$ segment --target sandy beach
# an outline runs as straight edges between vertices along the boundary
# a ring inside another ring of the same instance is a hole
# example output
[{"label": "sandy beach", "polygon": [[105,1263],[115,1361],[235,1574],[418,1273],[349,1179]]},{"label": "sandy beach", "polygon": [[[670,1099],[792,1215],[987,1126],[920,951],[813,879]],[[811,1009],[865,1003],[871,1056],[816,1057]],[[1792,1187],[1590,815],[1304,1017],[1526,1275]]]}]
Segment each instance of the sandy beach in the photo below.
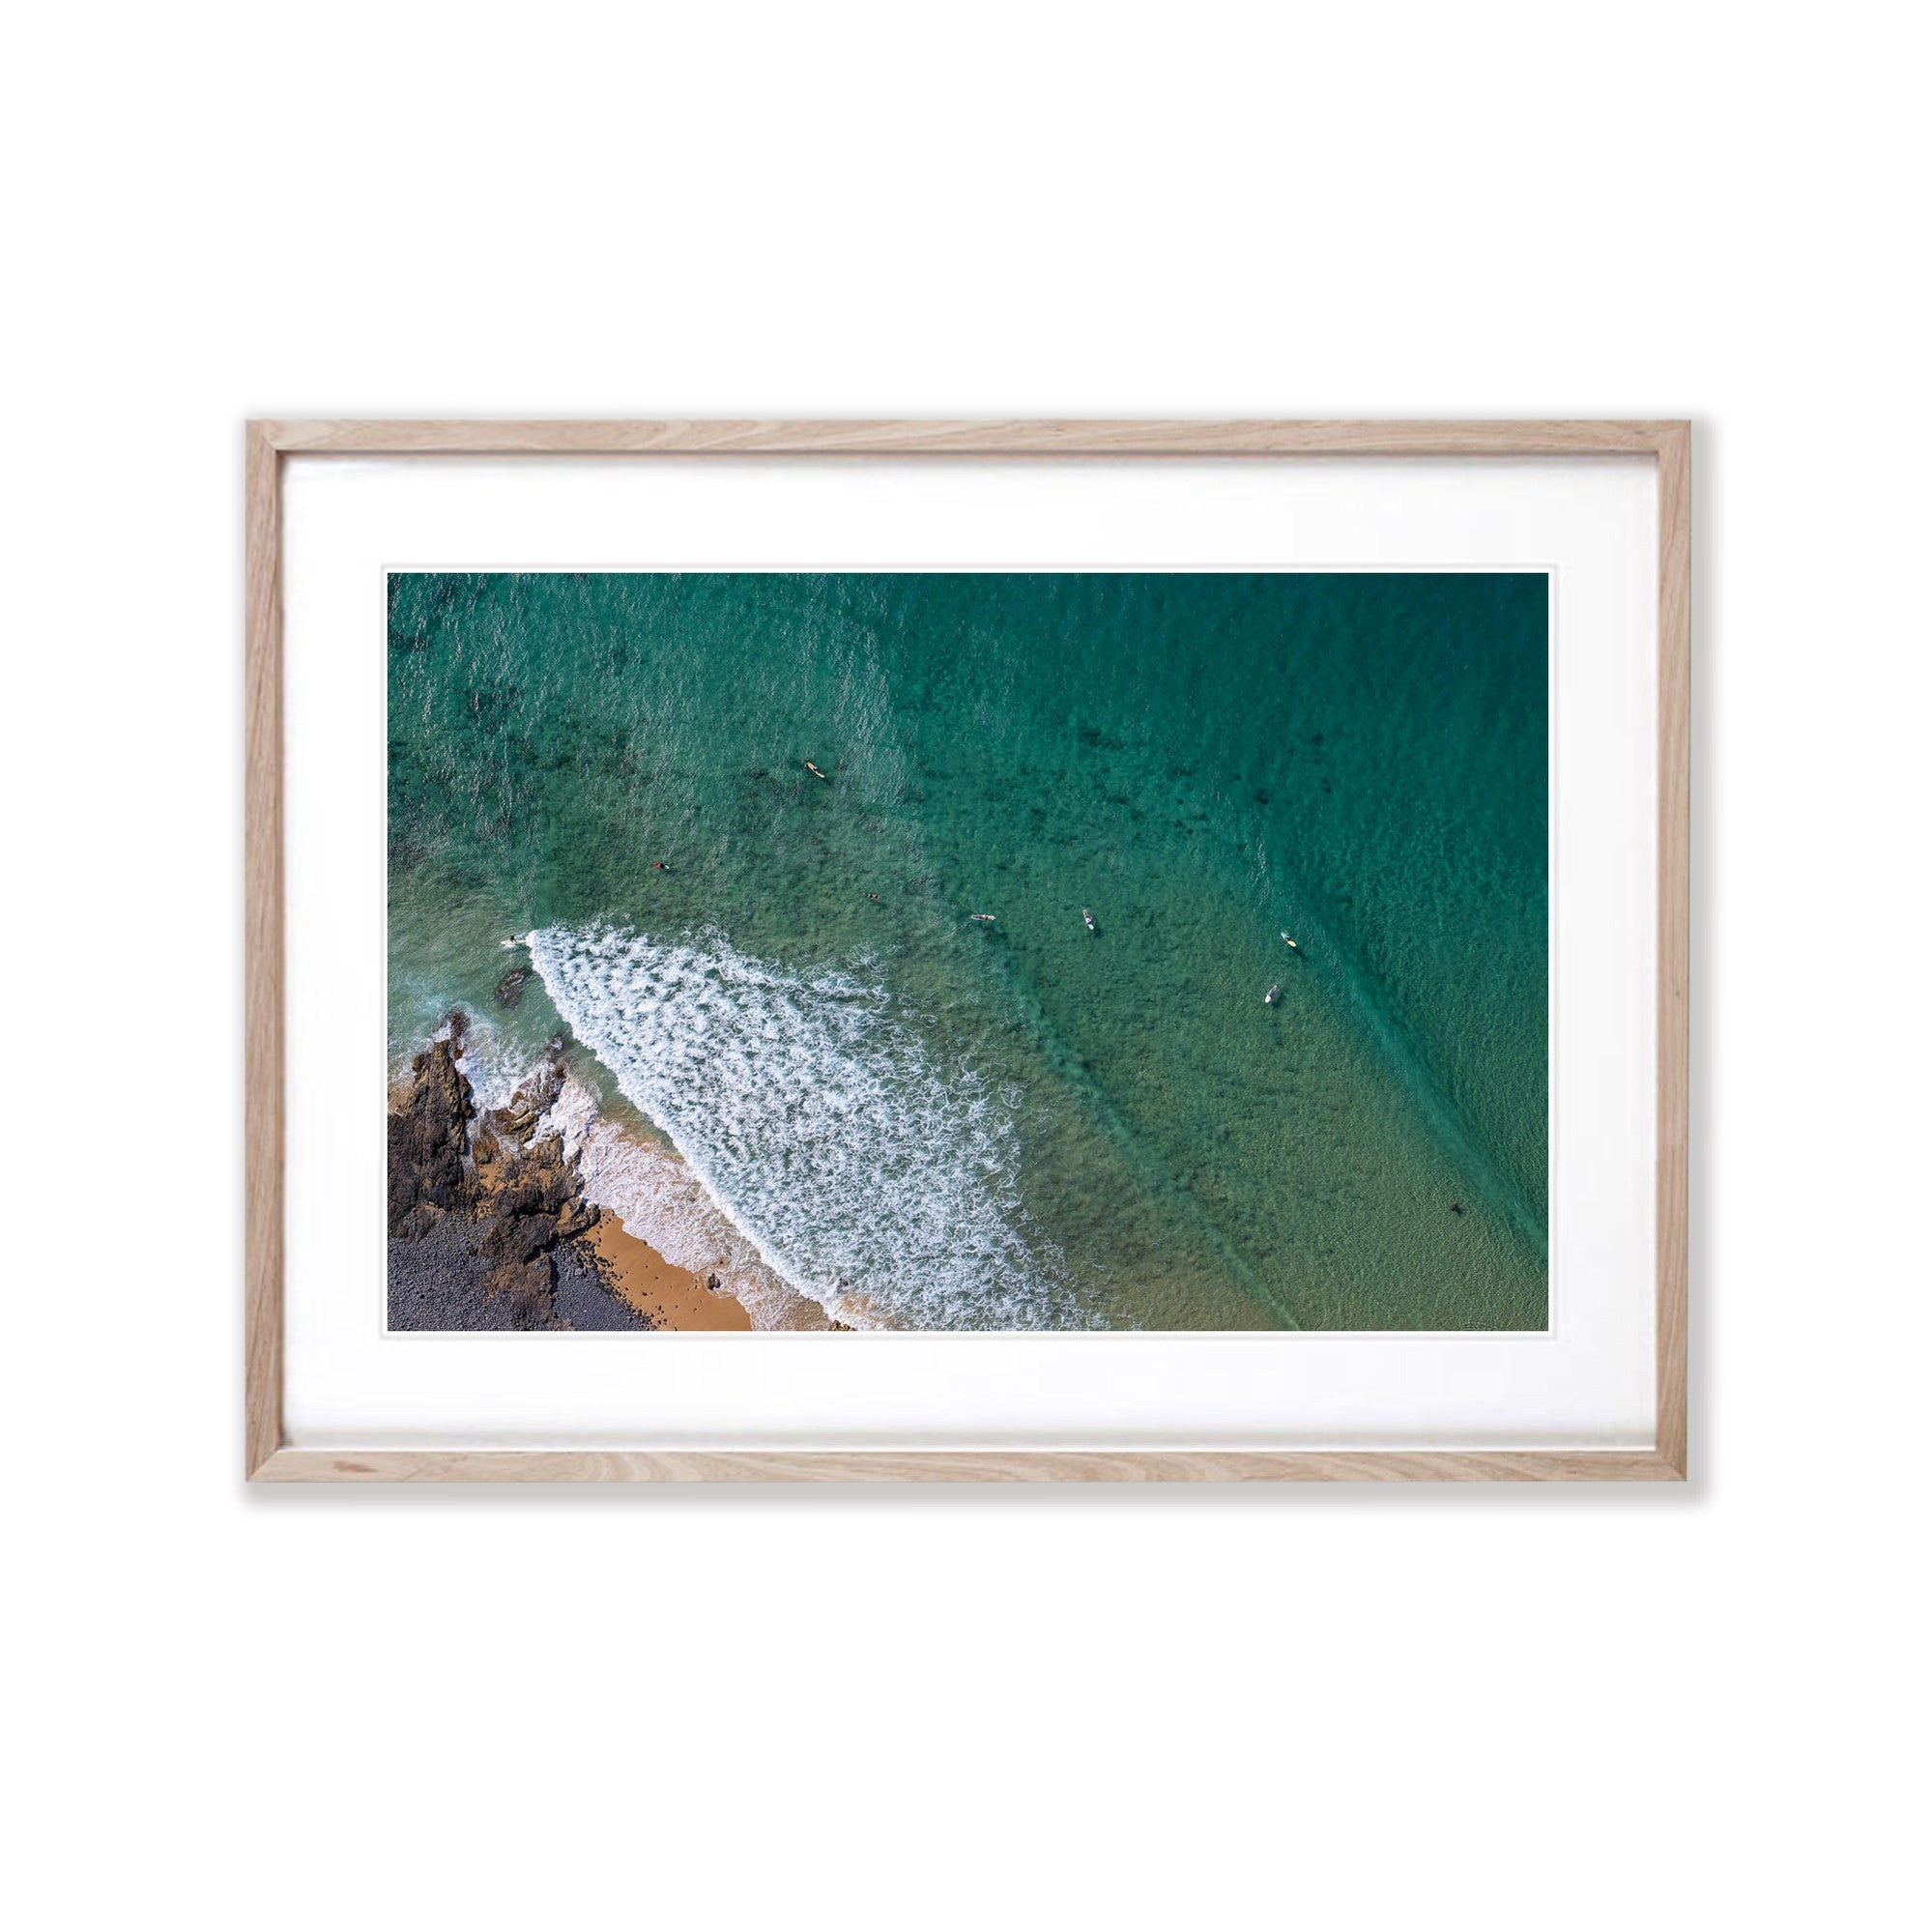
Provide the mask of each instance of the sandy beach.
[{"label": "sandy beach", "polygon": [[626,1231],[620,1217],[605,1207],[587,1240],[598,1257],[605,1282],[625,1304],[660,1330],[726,1332],[750,1330],[753,1326],[749,1312],[733,1295],[709,1289],[696,1273],[672,1264],[648,1243]]},{"label": "sandy beach", "polygon": [[553,1034],[539,1059],[513,1072],[502,1066],[494,1024],[458,1007],[411,1059],[409,1079],[391,1081],[389,1110],[388,1316],[395,1330],[572,1329],[722,1333],[779,1327],[822,1330],[844,1326],[779,1277],[706,1192],[680,1156],[638,1120],[611,1120],[568,1067],[574,1048],[564,1033]]}]

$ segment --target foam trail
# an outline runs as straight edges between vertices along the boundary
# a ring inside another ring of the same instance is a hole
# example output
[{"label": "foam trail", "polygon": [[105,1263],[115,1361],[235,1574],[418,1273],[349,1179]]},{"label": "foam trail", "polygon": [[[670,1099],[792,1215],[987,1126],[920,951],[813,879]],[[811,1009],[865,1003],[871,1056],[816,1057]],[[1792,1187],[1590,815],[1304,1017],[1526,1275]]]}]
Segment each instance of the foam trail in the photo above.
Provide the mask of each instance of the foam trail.
[{"label": "foam trail", "polygon": [[542,1130],[561,1133],[568,1155],[578,1161],[585,1197],[618,1216],[628,1233],[648,1243],[667,1261],[703,1279],[715,1276],[726,1292],[741,1304],[758,1329],[824,1329],[828,1318],[818,1303],[800,1294],[764,1260],[750,1238],[706,1193],[684,1160],[673,1148],[640,1139],[601,1113],[592,1095],[576,1078],[566,1075],[561,1094],[543,1120]]},{"label": "foam trail", "polygon": [[1029,1234],[1020,1196],[1018,1136],[1007,1110],[970,1068],[945,1065],[893,1010],[885,991],[850,972],[794,973],[737,952],[715,931],[687,943],[660,943],[624,930],[551,927],[531,937],[532,958],[559,1013],[617,1080],[625,1096],[667,1133],[703,1185],[784,1280],[848,1323],[932,1329],[1090,1327],[1098,1317],[1075,1305],[1054,1253]]}]

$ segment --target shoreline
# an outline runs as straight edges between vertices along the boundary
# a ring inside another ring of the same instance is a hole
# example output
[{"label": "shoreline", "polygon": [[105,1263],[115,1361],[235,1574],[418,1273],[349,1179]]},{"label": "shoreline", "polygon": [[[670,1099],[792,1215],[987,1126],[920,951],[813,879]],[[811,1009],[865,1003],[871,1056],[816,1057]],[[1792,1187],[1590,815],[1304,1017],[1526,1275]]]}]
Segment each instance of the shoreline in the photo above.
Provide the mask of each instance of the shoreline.
[{"label": "shoreline", "polygon": [[412,1062],[412,1082],[388,1108],[386,1312],[389,1331],[557,1330],[644,1330],[649,1321],[610,1288],[584,1240],[600,1219],[598,1207],[585,1197],[579,1168],[546,1119],[564,1083],[562,1038],[532,1067],[505,1107],[481,1107],[462,1063],[471,1017],[458,1007]]},{"label": "shoreline", "polygon": [[[487,1018],[454,1007],[409,1063],[408,1080],[390,1079],[388,1099],[389,1240],[387,1301],[390,1329],[575,1328],[723,1333],[772,1329],[836,1331],[846,1327],[779,1275],[702,1184],[669,1139],[605,1110],[569,1063],[588,1050],[563,1029],[532,1065],[505,1066],[492,1047],[498,1031]],[[490,1107],[483,1096],[513,1081],[507,1098]]]},{"label": "shoreline", "polygon": [[[651,1320],[661,1305],[672,1329],[840,1331],[850,1327],[782,1276],[704,1183],[669,1136],[636,1109],[637,1125],[603,1108],[583,1080],[568,1071],[545,1124],[560,1135],[581,1177],[584,1197],[599,1210],[596,1245],[615,1293],[621,1276],[631,1274]],[[573,1039],[571,1053],[590,1054],[588,1047]],[[729,1312],[735,1307],[745,1315],[742,1324]],[[627,1308],[640,1304],[624,1294]]]},{"label": "shoreline", "polygon": [[670,1262],[646,1240],[628,1231],[617,1212],[602,1206],[596,1226],[580,1240],[594,1255],[599,1276],[613,1293],[655,1329],[673,1332],[751,1332],[754,1327],[750,1312],[735,1295],[710,1285],[695,1272]]}]

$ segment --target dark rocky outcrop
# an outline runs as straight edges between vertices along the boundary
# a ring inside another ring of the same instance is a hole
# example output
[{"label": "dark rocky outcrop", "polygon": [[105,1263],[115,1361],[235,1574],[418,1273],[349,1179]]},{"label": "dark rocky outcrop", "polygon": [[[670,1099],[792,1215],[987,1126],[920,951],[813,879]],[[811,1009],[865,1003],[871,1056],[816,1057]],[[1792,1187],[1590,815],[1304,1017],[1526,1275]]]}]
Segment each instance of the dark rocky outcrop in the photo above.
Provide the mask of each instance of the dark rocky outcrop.
[{"label": "dark rocky outcrop", "polygon": [[594,1226],[598,1211],[582,1197],[580,1174],[555,1133],[535,1138],[536,1125],[561,1093],[563,1076],[561,1060],[553,1053],[529,1076],[505,1108],[487,1110],[478,1124],[474,1151],[478,1189],[477,1214],[483,1229],[478,1252],[496,1262],[527,1267],[561,1241],[571,1239]]},{"label": "dark rocky outcrop", "polygon": [[461,1052],[462,1030],[457,1027],[447,1039],[437,1039],[412,1061],[413,1083],[388,1118],[388,1210],[389,1234],[405,1238],[420,1233],[442,1214],[466,1207],[475,1195],[468,1164],[468,1123],[475,1111],[470,1086],[455,1063]]},{"label": "dark rocky outcrop", "polygon": [[595,1251],[587,1243],[562,1243],[544,1258],[550,1279],[547,1293],[518,1292],[519,1284],[490,1283],[498,1266],[474,1254],[475,1228],[465,1216],[449,1214],[419,1238],[388,1243],[389,1325],[394,1331],[558,1330],[645,1331],[652,1325],[616,1295],[601,1280]]},{"label": "dark rocky outcrop", "polygon": [[532,976],[532,971],[529,967],[517,966],[506,971],[496,985],[495,995],[500,1003],[507,1009],[514,1009],[520,1001],[525,988]]},{"label": "dark rocky outcrop", "polygon": [[[459,1065],[466,1024],[458,1013],[412,1064],[412,1084],[391,1106],[389,1120],[389,1215],[392,1315],[399,1310],[396,1283],[407,1285],[398,1326],[545,1328],[576,1325],[559,1313],[556,1293],[560,1250],[595,1226],[598,1210],[583,1197],[581,1174],[557,1133],[536,1136],[537,1125],[563,1088],[563,1042],[560,1039],[505,1107],[476,1114],[473,1091]],[[396,1254],[434,1233],[435,1262]],[[572,1308],[586,1314],[585,1299],[580,1267],[572,1270]]]},{"label": "dark rocky outcrop", "polygon": [[551,1327],[556,1313],[553,1295],[556,1275],[549,1254],[539,1254],[523,1262],[504,1261],[492,1266],[484,1278],[485,1297],[505,1299],[507,1303],[513,1327],[522,1329]]}]

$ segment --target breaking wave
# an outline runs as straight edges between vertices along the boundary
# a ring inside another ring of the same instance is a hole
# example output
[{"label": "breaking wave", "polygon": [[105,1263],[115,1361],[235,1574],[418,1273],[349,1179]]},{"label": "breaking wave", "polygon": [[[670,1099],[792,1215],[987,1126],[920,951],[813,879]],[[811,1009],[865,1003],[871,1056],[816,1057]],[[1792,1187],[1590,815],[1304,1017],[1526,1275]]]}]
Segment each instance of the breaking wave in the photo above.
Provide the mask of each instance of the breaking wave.
[{"label": "breaking wave", "polygon": [[1020,1141],[1008,1100],[966,1063],[946,1063],[896,1010],[884,990],[849,971],[793,972],[739,953],[716,931],[688,943],[660,943],[624,930],[551,928],[530,936],[533,960],[558,1011],[633,1103],[667,1133],[698,1179],[785,1282],[852,1326],[954,1329],[1093,1326],[1098,1317],[1075,1304],[1056,1253],[1029,1227],[1020,1194]]},{"label": "breaking wave", "polygon": [[819,1304],[798,1292],[765,1261],[749,1236],[729,1218],[674,1148],[644,1139],[601,1112],[591,1092],[573,1076],[566,1075],[560,1096],[544,1118],[542,1129],[562,1134],[567,1154],[578,1161],[586,1198],[617,1215],[626,1232],[647,1243],[668,1262],[701,1279],[715,1278],[724,1291],[745,1308],[757,1329],[822,1329],[828,1318]]}]

